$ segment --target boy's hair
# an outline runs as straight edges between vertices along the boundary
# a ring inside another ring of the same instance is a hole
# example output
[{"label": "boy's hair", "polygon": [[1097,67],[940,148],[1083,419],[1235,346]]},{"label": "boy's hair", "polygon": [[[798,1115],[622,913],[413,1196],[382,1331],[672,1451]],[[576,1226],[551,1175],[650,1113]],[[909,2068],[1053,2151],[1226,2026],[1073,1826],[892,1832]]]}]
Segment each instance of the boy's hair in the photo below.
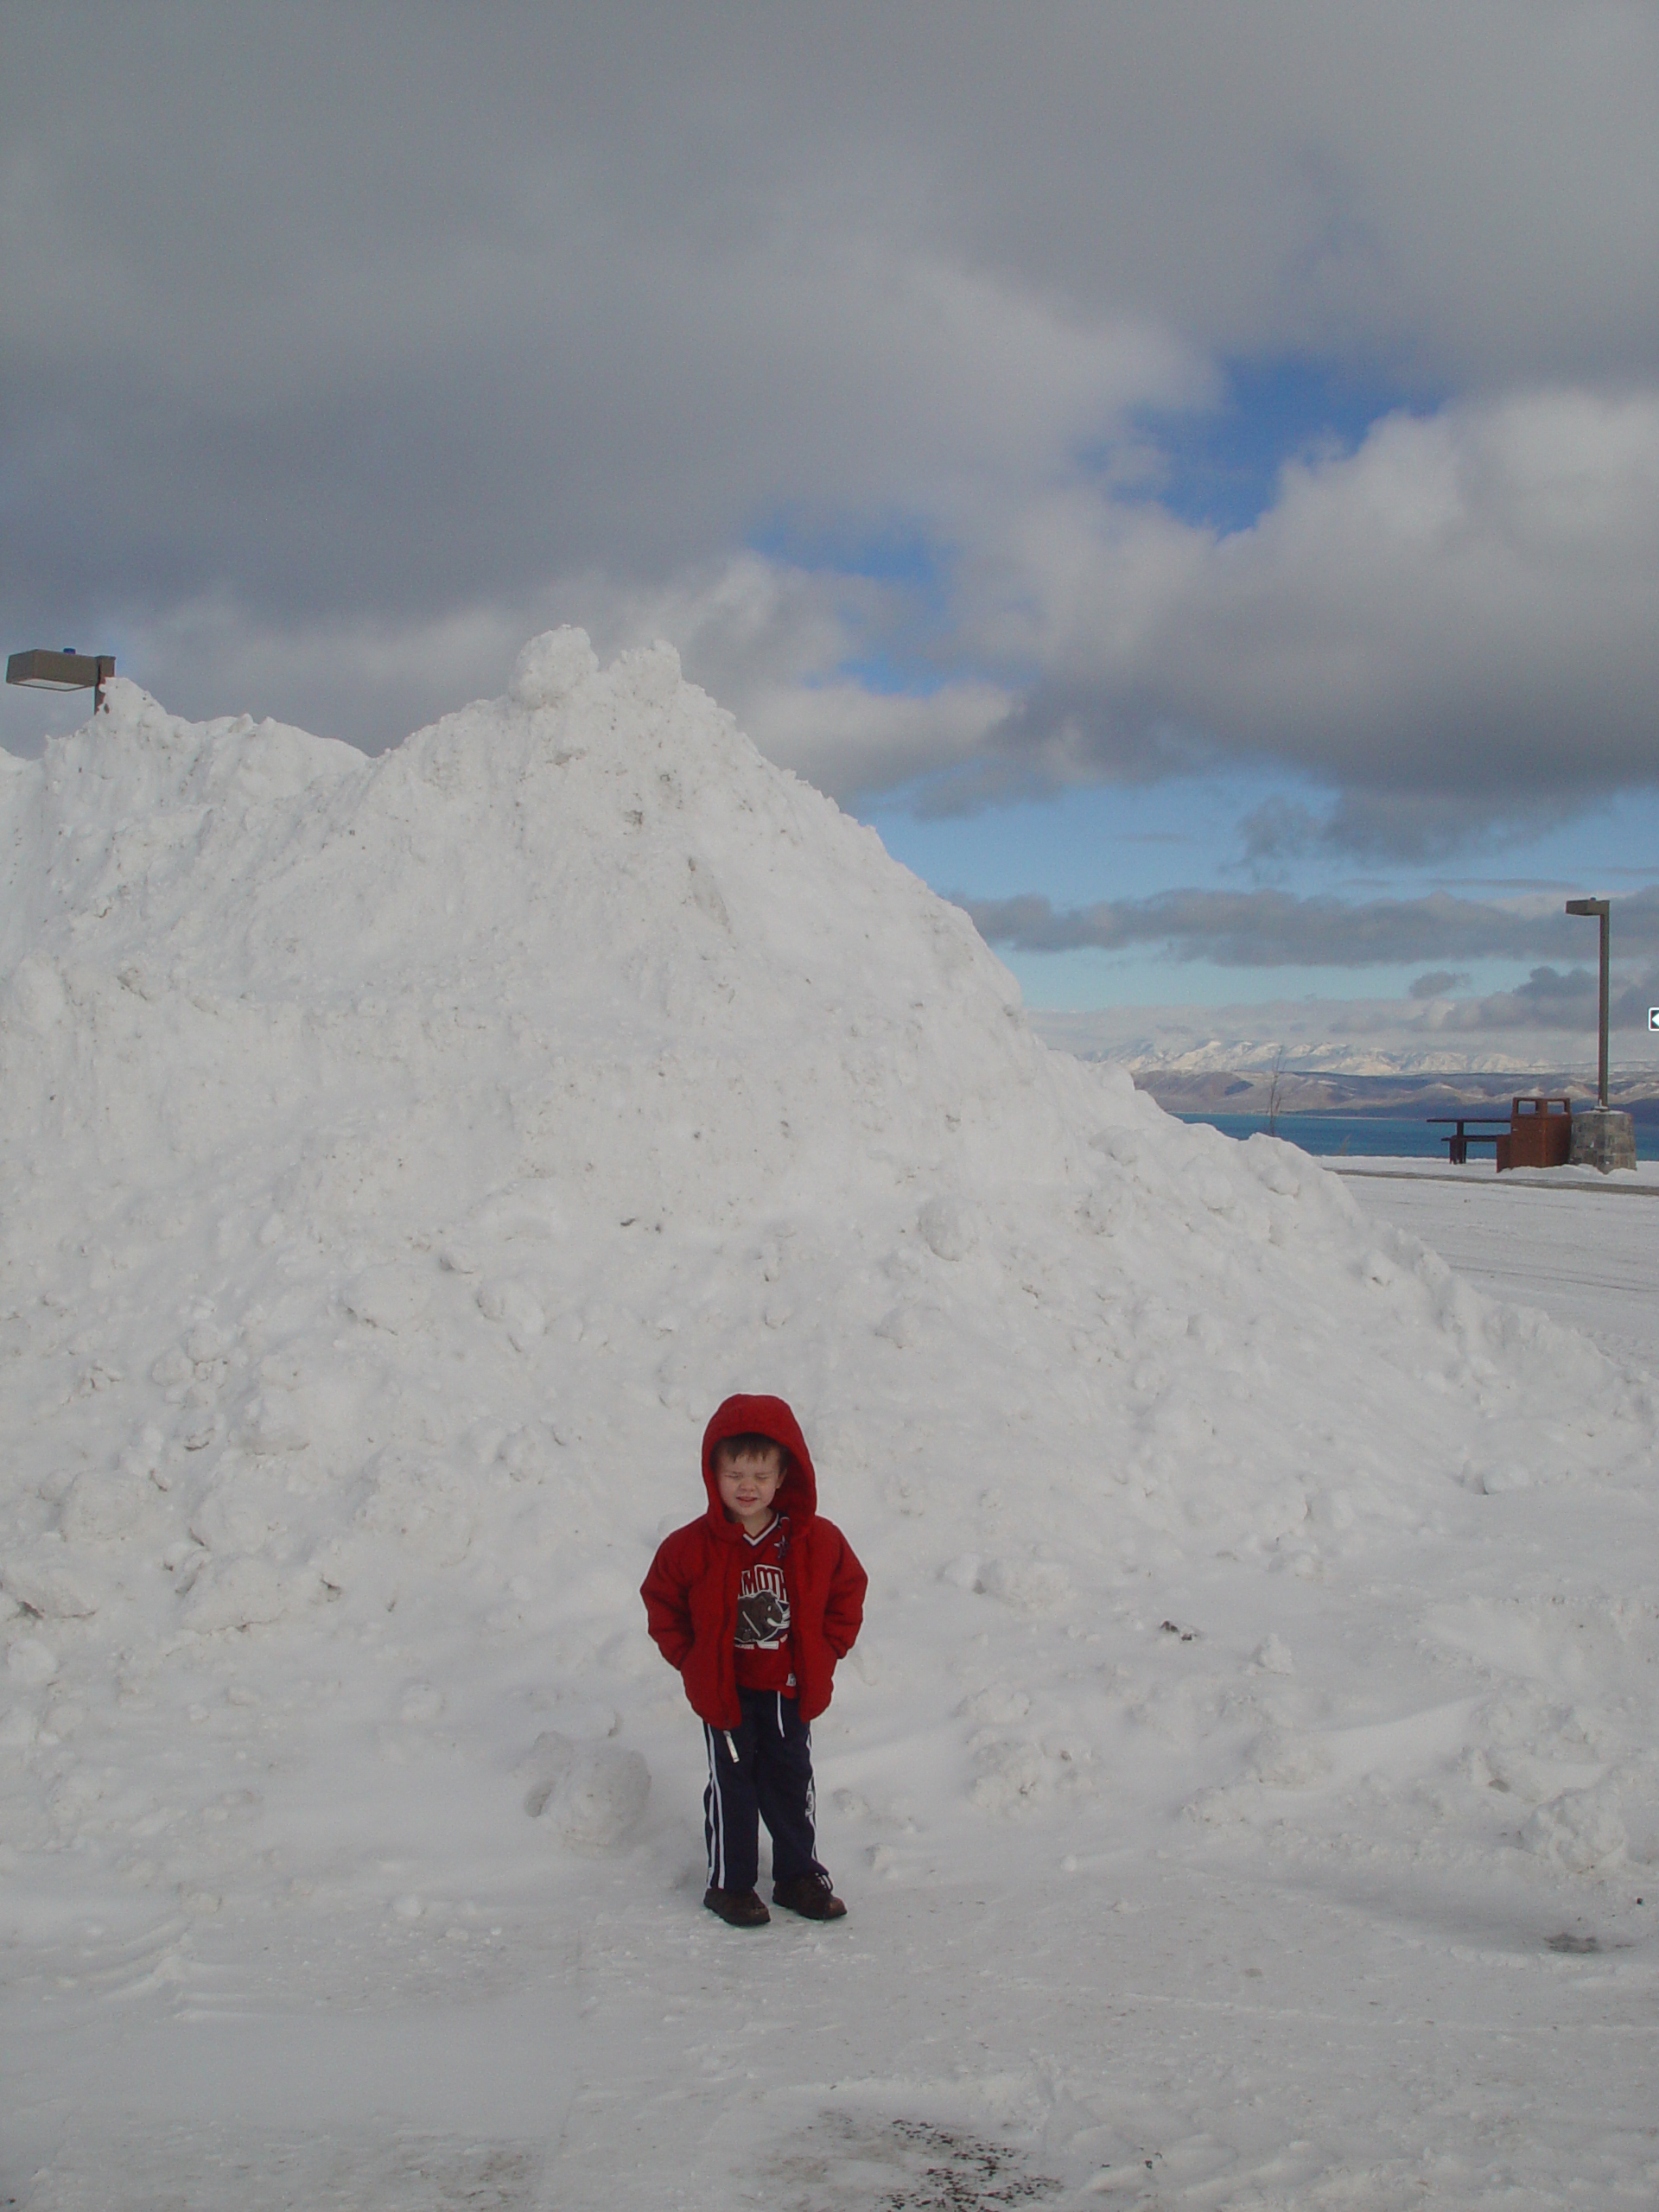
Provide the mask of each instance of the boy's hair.
[{"label": "boy's hair", "polygon": [[773,1453],[779,1461],[782,1472],[787,1474],[791,1465],[791,1458],[787,1451],[772,1438],[758,1432],[743,1433],[721,1439],[714,1448],[714,1461],[716,1467],[728,1456],[733,1459]]}]

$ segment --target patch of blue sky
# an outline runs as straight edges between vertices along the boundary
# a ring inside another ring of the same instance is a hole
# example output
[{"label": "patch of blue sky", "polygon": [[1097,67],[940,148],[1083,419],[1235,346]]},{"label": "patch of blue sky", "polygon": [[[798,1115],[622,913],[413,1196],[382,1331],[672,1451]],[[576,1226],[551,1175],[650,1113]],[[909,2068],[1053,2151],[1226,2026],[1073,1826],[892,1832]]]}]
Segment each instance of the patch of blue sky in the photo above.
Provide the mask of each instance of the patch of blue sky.
[{"label": "patch of blue sky", "polygon": [[[1639,790],[1594,800],[1578,810],[1555,804],[1548,818],[1486,821],[1472,817],[1461,849],[1421,859],[1352,851],[1316,838],[1305,849],[1248,869],[1235,866],[1228,871],[1230,880],[1262,881],[1303,896],[1326,893],[1354,898],[1411,898],[1441,890],[1461,898],[1498,901],[1546,899],[1599,889],[1631,891],[1659,879],[1659,791]],[[1330,812],[1329,797],[1286,785],[1273,794],[1304,806],[1317,824]]]},{"label": "patch of blue sky", "polygon": [[880,696],[925,697],[972,673],[957,650],[942,655],[937,643],[947,625],[956,563],[953,551],[917,524],[893,518],[874,525],[865,519],[781,512],[748,537],[747,548],[771,561],[818,576],[880,587],[880,606],[874,614],[850,598],[846,617],[861,643],[824,675],[806,679],[809,688],[850,680]]},{"label": "patch of blue sky", "polygon": [[[1228,534],[1248,529],[1274,504],[1285,463],[1326,451],[1353,452],[1376,423],[1390,413],[1430,413],[1449,396],[1440,388],[1331,362],[1290,358],[1263,361],[1235,361],[1225,365],[1226,395],[1214,410],[1142,410],[1135,426],[1156,453],[1158,462],[1142,485],[1121,490],[1118,496],[1144,496],[1184,520]],[[1119,464],[1116,448],[1088,456],[1103,472]]]},{"label": "patch of blue sky", "polygon": [[868,518],[831,517],[785,510],[777,513],[747,536],[747,548],[767,559],[815,574],[842,575],[899,588],[924,598],[931,607],[943,608],[948,594],[955,563],[950,549],[916,522],[893,518],[873,524]]},{"label": "patch of blue sky", "polygon": [[1263,880],[1298,895],[1411,896],[1429,887],[1430,874],[1421,866],[1380,863],[1316,843],[1278,865],[1259,870],[1245,866],[1244,823],[1269,800],[1288,799],[1318,820],[1329,810],[1329,796],[1274,775],[1236,773],[1173,778],[1154,784],[1074,785],[997,804],[972,814],[931,814],[912,810],[915,787],[886,794],[861,810],[894,855],[934,886],[984,898],[1036,893],[1063,907],[1189,887],[1243,889]]},{"label": "patch of blue sky", "polygon": [[895,856],[938,889],[982,899],[1039,894],[1060,909],[1188,887],[1243,890],[1262,883],[1299,897],[1334,896],[1360,900],[1417,898],[1434,890],[1496,900],[1634,890],[1659,879],[1659,791],[1637,791],[1596,802],[1578,814],[1471,837],[1463,854],[1426,860],[1395,859],[1314,842],[1269,866],[1246,867],[1244,823],[1267,800],[1288,799],[1317,823],[1329,813],[1331,798],[1299,780],[1237,774],[1175,779],[1151,785],[1084,785],[1004,802],[967,815],[916,812],[914,787],[888,793],[858,810]]},{"label": "patch of blue sky", "polygon": [[1573,895],[1627,893],[1659,880],[1659,790],[1646,787],[1599,800],[1577,814],[1569,813],[1494,850],[1487,849],[1440,866],[1433,872],[1434,881],[1464,896],[1503,898],[1535,889]]},{"label": "patch of blue sky", "polygon": [[929,697],[959,678],[959,671],[944,669],[895,649],[844,658],[823,675],[803,677],[803,689],[812,690],[850,681],[878,696]]},{"label": "patch of blue sky", "polygon": [[1086,904],[1106,898],[1140,897],[1177,885],[1211,882],[1237,845],[1238,789],[1211,779],[1181,779],[1150,786],[1078,786],[963,815],[922,816],[911,811],[901,791],[861,810],[893,855],[934,887],[987,899],[1039,893],[1059,907]]}]

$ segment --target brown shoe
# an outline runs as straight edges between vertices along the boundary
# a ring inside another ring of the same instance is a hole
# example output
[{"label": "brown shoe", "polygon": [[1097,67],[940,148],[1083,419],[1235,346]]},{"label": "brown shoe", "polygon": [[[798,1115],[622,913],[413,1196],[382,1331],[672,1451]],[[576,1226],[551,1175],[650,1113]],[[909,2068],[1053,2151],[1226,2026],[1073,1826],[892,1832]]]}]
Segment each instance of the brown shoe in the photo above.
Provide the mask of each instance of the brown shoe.
[{"label": "brown shoe", "polygon": [[707,1889],[702,1901],[705,1907],[729,1924],[737,1927],[753,1927],[767,1924],[772,1916],[754,1890],[734,1891],[711,1886]]},{"label": "brown shoe", "polygon": [[773,1884],[772,1902],[810,1919],[829,1922],[846,1916],[848,1907],[834,1894],[828,1874],[815,1872]]}]

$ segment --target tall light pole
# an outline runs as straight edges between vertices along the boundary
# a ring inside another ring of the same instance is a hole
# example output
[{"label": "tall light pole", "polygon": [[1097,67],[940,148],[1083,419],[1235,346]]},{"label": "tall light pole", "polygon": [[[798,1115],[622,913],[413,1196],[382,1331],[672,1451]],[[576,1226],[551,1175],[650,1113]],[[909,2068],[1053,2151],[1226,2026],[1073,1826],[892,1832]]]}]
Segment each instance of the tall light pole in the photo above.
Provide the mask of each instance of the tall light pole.
[{"label": "tall light pole", "polygon": [[1634,1116],[1628,1111],[1609,1109],[1610,901],[1605,898],[1586,898],[1566,901],[1567,913],[1599,918],[1600,950],[1598,1107],[1572,1116],[1570,1161],[1574,1166],[1592,1166],[1604,1173],[1618,1169],[1637,1169]]},{"label": "tall light pole", "polygon": [[103,706],[103,684],[116,673],[116,663],[113,655],[86,656],[67,647],[59,652],[39,648],[14,653],[8,659],[6,675],[8,683],[60,691],[93,689],[95,713]]},{"label": "tall light pole", "polygon": [[1565,910],[1568,915],[1593,916],[1599,918],[1599,1004],[1598,1106],[1605,1113],[1609,1105],[1610,901],[1605,898],[1586,898],[1567,901]]}]

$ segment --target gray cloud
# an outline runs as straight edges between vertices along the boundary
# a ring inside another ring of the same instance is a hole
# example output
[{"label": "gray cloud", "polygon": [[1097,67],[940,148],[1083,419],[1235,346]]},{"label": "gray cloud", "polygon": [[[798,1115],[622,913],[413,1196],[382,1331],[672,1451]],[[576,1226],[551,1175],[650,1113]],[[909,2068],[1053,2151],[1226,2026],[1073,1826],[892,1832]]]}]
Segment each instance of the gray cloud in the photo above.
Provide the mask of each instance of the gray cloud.
[{"label": "gray cloud", "polygon": [[1052,300],[1018,271],[957,247],[938,218],[925,146],[861,91],[870,79],[852,20],[828,41],[810,24],[757,41],[732,11],[639,9],[606,29],[588,9],[493,10],[486,16],[415,6],[342,12],[295,7],[253,19],[188,7],[81,11],[100,57],[70,108],[38,100],[69,35],[62,17],[9,27],[6,198],[7,282],[31,312],[8,321],[5,365],[32,550],[4,577],[27,606],[32,575],[156,607],[213,588],[285,621],[314,618],[345,594],[354,613],[420,615],[584,566],[658,580],[791,503],[929,505],[964,461],[1025,477],[1063,439],[1132,403],[1196,389],[1197,355],[1141,309]]},{"label": "gray cloud", "polygon": [[1414,1000],[1430,1001],[1445,998],[1467,984],[1470,979],[1467,973],[1439,969],[1427,972],[1414,978],[1408,987],[1408,995]]},{"label": "gray cloud", "polygon": [[[1526,1032],[1570,1032],[1594,1037],[1599,1031],[1599,976],[1596,969],[1560,971],[1548,965],[1534,968],[1527,980],[1510,992],[1489,995],[1434,1009],[1433,1027],[1446,1033]],[[1625,980],[1609,993],[1609,1032],[1648,1032],[1648,1009],[1659,1001],[1659,964],[1650,963],[1633,980]]]},{"label": "gray cloud", "polygon": [[[1000,900],[959,900],[988,942],[1028,952],[1057,952],[1088,947],[1113,950],[1155,944],[1179,961],[1205,960],[1222,966],[1334,968],[1413,963],[1445,957],[1522,960],[1551,952],[1569,957],[1583,953],[1589,924],[1564,913],[1561,902],[1513,907],[1434,893],[1420,898],[1361,902],[1263,888],[1241,892],[1179,890],[1058,912],[1040,895]],[[1659,889],[1649,889],[1615,902],[1612,922],[1614,950],[1622,958],[1659,951]],[[1528,989],[1540,1004],[1550,995],[1554,969],[1538,968]]]},{"label": "gray cloud", "polygon": [[1469,793],[1409,788],[1395,791],[1347,790],[1320,810],[1278,793],[1250,810],[1239,823],[1242,861],[1248,873],[1263,879],[1281,875],[1309,856],[1433,864],[1480,847],[1501,847],[1552,825],[1601,795],[1599,791],[1517,791],[1495,775],[1491,787],[1478,793],[1473,805]]},{"label": "gray cloud", "polygon": [[[931,776],[936,806],[1238,760],[1285,763],[1335,796],[1300,836],[1344,850],[1440,852],[1478,821],[1650,776],[1656,504],[1659,23],[1640,5],[1433,4],[1310,14],[1287,0],[910,14],[874,5],[579,8],[75,6],[12,13],[0,98],[0,371],[7,391],[0,580],[14,641],[104,646],[184,712],[269,711],[374,745],[506,675],[518,639],[550,619],[580,620],[613,644],[664,629],[772,751],[844,795]],[[1392,370],[1465,397],[1428,421],[1384,425],[1357,454],[1308,457],[1255,531],[1227,539],[1162,512],[1135,474],[1152,432],[1217,400],[1224,359],[1291,356]],[[938,574],[859,592],[811,550],[899,530],[935,550]],[[909,692],[836,675],[899,638],[917,670]],[[8,698],[0,737],[33,742],[40,710]],[[63,101],[41,97],[71,54],[96,56]]]}]

